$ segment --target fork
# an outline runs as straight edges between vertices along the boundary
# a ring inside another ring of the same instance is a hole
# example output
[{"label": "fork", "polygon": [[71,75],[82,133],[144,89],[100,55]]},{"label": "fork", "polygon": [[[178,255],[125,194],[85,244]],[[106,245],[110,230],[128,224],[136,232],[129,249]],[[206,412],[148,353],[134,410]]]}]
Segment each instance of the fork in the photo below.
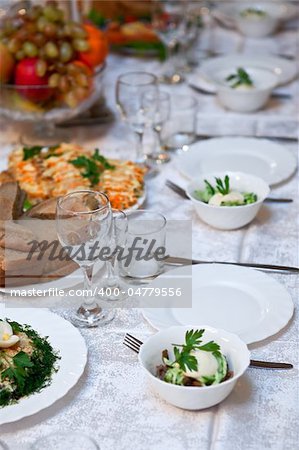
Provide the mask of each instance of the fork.
[{"label": "fork", "polygon": [[[172,190],[180,196],[185,199],[191,200],[190,199],[185,190],[181,187],[169,180],[166,180],[166,186]],[[279,203],[289,203],[293,202],[293,199],[287,198],[278,198],[268,197],[264,200],[268,202]]]},{"label": "fork", "polygon": [[[250,367],[264,368],[271,369],[292,369],[293,365],[289,363],[283,363],[266,361],[252,360],[251,358],[250,363]],[[143,343],[143,342],[132,335],[128,333],[126,333],[124,339],[123,344],[138,354]]]}]

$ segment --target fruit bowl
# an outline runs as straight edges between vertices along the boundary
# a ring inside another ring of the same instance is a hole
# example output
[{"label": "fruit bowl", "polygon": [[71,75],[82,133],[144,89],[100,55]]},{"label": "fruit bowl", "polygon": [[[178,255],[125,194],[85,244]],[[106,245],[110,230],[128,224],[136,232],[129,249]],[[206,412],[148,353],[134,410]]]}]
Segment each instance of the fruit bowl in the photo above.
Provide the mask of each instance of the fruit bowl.
[{"label": "fruit bowl", "polygon": [[94,74],[89,77],[89,93],[82,98],[76,98],[73,106],[66,104],[63,99],[53,98],[56,90],[46,85],[30,85],[2,84],[0,91],[0,115],[15,121],[24,122],[43,122],[55,124],[67,120],[80,114],[88,109],[101,97],[103,89],[103,78],[106,64],[105,63],[96,69]]}]

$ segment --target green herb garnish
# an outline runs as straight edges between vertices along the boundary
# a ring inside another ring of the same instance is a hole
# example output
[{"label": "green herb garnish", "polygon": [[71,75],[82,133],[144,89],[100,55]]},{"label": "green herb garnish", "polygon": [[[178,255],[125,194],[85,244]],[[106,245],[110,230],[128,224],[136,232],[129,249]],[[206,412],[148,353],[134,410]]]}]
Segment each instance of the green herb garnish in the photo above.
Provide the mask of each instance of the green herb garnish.
[{"label": "green herb garnish", "polygon": [[[29,325],[21,325],[16,322],[10,321],[6,319],[13,329],[14,334],[25,333],[31,341],[33,350],[31,356],[23,351],[18,352],[14,357],[9,357],[7,353],[3,350],[0,351],[0,408],[16,402],[23,397],[39,391],[50,384],[53,372],[57,370],[55,364],[59,358],[57,354],[53,349],[49,342],[47,337],[41,337]],[[9,387],[2,383],[4,381],[9,381]]]},{"label": "green herb garnish", "polygon": [[253,82],[251,78],[247,72],[242,68],[238,68],[236,73],[227,76],[225,80],[228,82],[232,82],[231,86],[232,88],[236,88],[242,85],[249,86],[253,86]]},{"label": "green herb garnish", "polygon": [[[115,167],[109,163],[107,159],[102,155],[99,154],[99,150],[97,148],[91,158],[84,155],[79,156],[75,159],[70,161],[75,167],[82,168],[86,169],[82,173],[83,178],[88,178],[92,186],[93,186],[99,183],[100,175],[104,170],[113,170]],[[101,165],[101,168],[97,163],[98,161]]]},{"label": "green herb garnish", "polygon": [[257,16],[261,18],[265,17],[267,14],[266,12],[262,10],[257,8],[250,7],[246,9],[242,11],[241,11],[240,15],[243,17],[247,17],[248,16],[253,15]]},{"label": "green herb garnish", "polygon": [[203,329],[199,330],[191,330],[186,332],[185,337],[185,344],[180,345],[175,343],[174,350],[175,359],[174,363],[177,363],[184,372],[186,369],[193,370],[197,370],[197,361],[194,355],[189,354],[195,350],[201,350],[208,351],[213,353],[220,350],[220,346],[213,341],[211,341],[203,345],[200,345],[202,341],[201,338],[205,330]]},{"label": "green herb garnish", "polygon": [[23,160],[27,160],[32,158],[38,155],[40,155],[43,150],[47,153],[45,153],[45,158],[47,158],[53,156],[53,154],[52,152],[56,150],[59,146],[59,145],[52,146],[48,147],[43,146],[39,146],[35,145],[37,146],[28,147],[24,147],[23,150]]},{"label": "green herb garnish", "polygon": [[27,199],[25,199],[23,206],[23,211],[25,211],[25,212],[32,208],[33,204]]}]

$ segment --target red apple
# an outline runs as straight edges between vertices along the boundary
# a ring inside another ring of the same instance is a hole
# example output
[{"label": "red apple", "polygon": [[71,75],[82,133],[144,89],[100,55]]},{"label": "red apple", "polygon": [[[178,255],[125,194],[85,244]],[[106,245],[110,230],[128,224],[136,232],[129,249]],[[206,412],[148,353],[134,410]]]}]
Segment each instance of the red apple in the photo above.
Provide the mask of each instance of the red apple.
[{"label": "red apple", "polygon": [[0,42],[0,83],[7,83],[10,79],[11,78],[14,67],[14,58],[4,44]]},{"label": "red apple", "polygon": [[[19,62],[16,67],[15,74],[15,84],[18,86],[25,86],[27,87],[17,89],[19,93],[28,99],[34,102],[43,102],[51,97],[53,90],[46,87],[48,84],[48,77],[46,76],[41,77],[36,74],[36,64],[38,60],[37,58],[26,58]],[[33,86],[31,88],[26,86]]]}]

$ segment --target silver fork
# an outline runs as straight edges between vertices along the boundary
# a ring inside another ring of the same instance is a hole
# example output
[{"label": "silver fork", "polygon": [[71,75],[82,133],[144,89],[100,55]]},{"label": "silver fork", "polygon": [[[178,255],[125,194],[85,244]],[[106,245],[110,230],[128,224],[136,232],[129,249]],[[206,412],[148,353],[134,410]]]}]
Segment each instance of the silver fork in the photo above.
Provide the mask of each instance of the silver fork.
[{"label": "silver fork", "polygon": [[[289,363],[285,363],[275,362],[266,361],[252,360],[251,358],[250,363],[250,367],[264,368],[271,369],[292,369],[293,365]],[[123,344],[138,354],[143,343],[143,342],[138,339],[127,332],[124,338]]]}]

